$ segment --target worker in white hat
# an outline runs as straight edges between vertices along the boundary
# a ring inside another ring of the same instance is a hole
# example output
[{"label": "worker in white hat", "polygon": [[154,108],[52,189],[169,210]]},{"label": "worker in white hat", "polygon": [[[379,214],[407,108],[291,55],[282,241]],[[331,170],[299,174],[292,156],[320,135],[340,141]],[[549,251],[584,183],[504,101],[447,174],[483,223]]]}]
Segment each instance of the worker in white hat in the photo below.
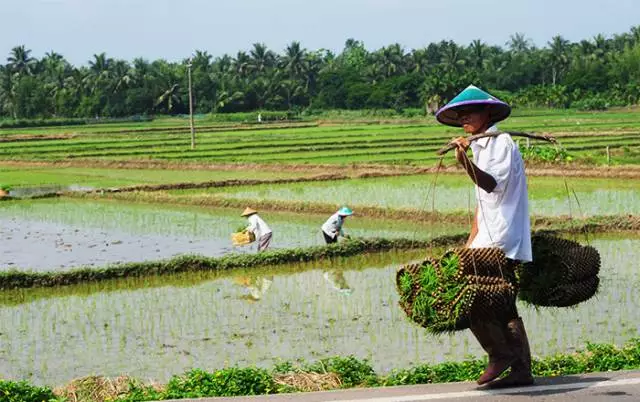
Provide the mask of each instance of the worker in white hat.
[{"label": "worker in white hat", "polygon": [[263,219],[259,217],[257,211],[249,207],[247,207],[244,211],[241,216],[248,218],[249,225],[246,230],[253,233],[258,243],[258,252],[264,251],[269,247],[272,240],[272,231]]}]

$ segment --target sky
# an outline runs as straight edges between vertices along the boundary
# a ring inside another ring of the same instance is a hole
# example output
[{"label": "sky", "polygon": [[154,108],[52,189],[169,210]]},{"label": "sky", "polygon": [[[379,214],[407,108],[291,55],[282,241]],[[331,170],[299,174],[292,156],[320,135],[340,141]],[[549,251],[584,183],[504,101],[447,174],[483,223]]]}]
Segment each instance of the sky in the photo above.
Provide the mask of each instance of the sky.
[{"label": "sky", "polygon": [[600,32],[607,36],[628,31],[631,26],[640,25],[640,0],[469,0],[442,1],[426,0],[129,0],[0,0],[0,8],[5,16],[0,23],[0,62],[4,63],[13,46],[24,45],[38,58],[52,50],[62,54],[74,65],[84,65],[97,53],[106,52],[109,57],[130,60],[136,57],[177,61],[185,59],[196,50],[206,50],[215,57],[228,53],[234,55],[240,50],[249,50],[255,42],[265,43],[270,49],[280,52],[294,40],[300,41],[305,48],[314,50],[322,48],[340,52],[348,38],[360,39],[370,50],[398,42],[410,51],[444,39],[466,44],[478,38],[489,44],[504,46],[513,33],[522,32],[538,46],[543,46],[555,35],[559,34],[572,41],[591,38]]}]

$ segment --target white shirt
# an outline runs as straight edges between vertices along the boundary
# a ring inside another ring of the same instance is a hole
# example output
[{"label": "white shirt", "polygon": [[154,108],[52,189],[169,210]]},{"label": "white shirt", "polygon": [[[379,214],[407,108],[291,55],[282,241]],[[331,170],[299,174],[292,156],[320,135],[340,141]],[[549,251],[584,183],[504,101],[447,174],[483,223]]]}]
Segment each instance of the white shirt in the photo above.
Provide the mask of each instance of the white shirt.
[{"label": "white shirt", "polygon": [[272,233],[272,231],[268,225],[257,214],[253,214],[248,217],[249,226],[248,226],[247,230],[254,233],[257,239],[259,239],[263,236],[267,234]]},{"label": "white shirt", "polygon": [[342,233],[342,226],[345,219],[337,212],[331,216],[322,226],[322,231],[329,236],[333,238],[337,236]]},{"label": "white shirt", "polygon": [[[473,152],[474,162],[478,168],[490,174],[498,184],[491,194],[476,186],[476,198],[478,210],[477,226],[478,232],[472,243],[470,248],[500,247],[508,258],[525,262],[532,261],[530,226],[528,207],[528,195],[524,164],[522,157],[517,146],[508,134],[503,134],[496,137],[487,137],[473,142],[470,146]],[[497,128],[493,126],[486,133],[497,132]]]}]

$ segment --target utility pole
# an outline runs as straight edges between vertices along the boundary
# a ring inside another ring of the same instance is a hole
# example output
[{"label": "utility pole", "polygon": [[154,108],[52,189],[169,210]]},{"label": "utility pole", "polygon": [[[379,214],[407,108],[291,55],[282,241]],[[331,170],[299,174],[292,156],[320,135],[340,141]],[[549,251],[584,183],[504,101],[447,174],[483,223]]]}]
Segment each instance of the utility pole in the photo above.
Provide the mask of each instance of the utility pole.
[{"label": "utility pole", "polygon": [[187,64],[188,70],[188,74],[189,96],[189,104],[190,120],[191,142],[191,150],[195,149],[195,131],[193,113],[193,104],[192,81],[191,72],[192,64],[192,60],[190,57]]}]

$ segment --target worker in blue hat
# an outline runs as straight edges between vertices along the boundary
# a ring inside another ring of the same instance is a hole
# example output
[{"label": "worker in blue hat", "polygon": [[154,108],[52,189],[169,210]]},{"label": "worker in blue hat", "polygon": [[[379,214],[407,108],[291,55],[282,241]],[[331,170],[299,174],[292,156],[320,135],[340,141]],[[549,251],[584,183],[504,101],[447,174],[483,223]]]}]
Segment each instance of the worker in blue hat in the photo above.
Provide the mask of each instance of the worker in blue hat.
[{"label": "worker in blue hat", "polygon": [[[476,206],[475,217],[466,246],[472,248],[500,248],[507,258],[507,265],[501,268],[505,278],[516,285],[515,270],[518,264],[532,261],[528,197],[524,163],[518,147],[509,135],[498,130],[496,124],[510,116],[511,109],[509,105],[477,87],[470,85],[435,114],[441,124],[462,128],[467,135],[493,134],[470,143],[465,137],[459,137],[452,142],[456,145],[456,158],[463,167],[475,185]],[[470,316],[470,329],[489,356],[488,366],[477,382],[491,388],[532,385],[534,380],[531,371],[531,357],[528,339],[523,322],[518,314],[514,298],[505,308],[495,309],[493,318]],[[510,367],[510,373],[502,379],[497,378]],[[469,159],[466,152],[471,147],[473,160]]]},{"label": "worker in blue hat", "polygon": [[352,215],[353,211],[349,208],[345,206],[343,206],[326,221],[322,226],[322,232],[325,240],[327,244],[337,243],[339,236],[348,237],[343,231],[343,225],[347,217]]}]

